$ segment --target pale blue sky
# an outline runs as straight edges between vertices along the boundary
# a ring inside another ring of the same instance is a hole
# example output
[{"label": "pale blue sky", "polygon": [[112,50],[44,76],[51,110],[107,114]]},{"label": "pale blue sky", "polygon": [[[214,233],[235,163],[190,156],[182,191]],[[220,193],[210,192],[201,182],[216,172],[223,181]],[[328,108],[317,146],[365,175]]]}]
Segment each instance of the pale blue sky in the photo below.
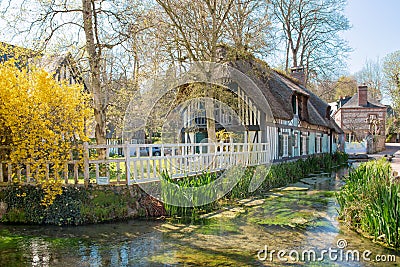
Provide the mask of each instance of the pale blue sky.
[{"label": "pale blue sky", "polygon": [[350,74],[356,72],[362,69],[367,58],[375,61],[378,57],[382,59],[388,54],[395,51],[400,50],[400,0],[348,0],[348,4],[345,10],[346,17],[348,17],[353,28],[342,36],[349,41],[349,45],[355,50],[350,55],[348,62]]},{"label": "pale blue sky", "polygon": [[[378,57],[382,59],[388,54],[395,51],[400,50],[400,0],[348,0],[348,4],[345,9],[345,13],[353,27],[342,35],[345,39],[349,41],[349,44],[354,51],[350,53],[348,60],[348,69],[349,73],[353,74],[358,71],[361,70],[367,59],[375,61]],[[1,41],[8,41],[3,31],[0,35]],[[0,25],[2,24],[0,20]]]}]

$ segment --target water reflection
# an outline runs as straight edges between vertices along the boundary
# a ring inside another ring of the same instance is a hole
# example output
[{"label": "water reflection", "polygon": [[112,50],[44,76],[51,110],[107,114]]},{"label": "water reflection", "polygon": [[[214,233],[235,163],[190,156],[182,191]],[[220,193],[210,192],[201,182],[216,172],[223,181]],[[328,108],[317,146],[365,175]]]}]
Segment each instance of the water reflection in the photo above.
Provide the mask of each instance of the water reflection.
[{"label": "water reflection", "polygon": [[[211,215],[196,224],[176,221],[159,221],[139,220],[120,223],[74,227],[12,226],[0,225],[0,266],[172,266],[190,265],[215,266],[223,265],[238,266],[280,266],[290,263],[263,261],[257,258],[257,252],[265,246],[275,250],[300,251],[313,249],[319,253],[324,249],[337,248],[338,239],[345,239],[348,245],[343,252],[355,250],[363,251],[367,249],[373,251],[374,255],[380,254],[389,255],[398,253],[383,248],[345,228],[336,220],[338,207],[334,199],[332,190],[336,190],[344,183],[341,179],[343,172],[331,174],[316,174],[321,178],[331,177],[331,179],[320,179],[321,183],[316,184],[314,188],[303,192],[295,192],[276,191],[268,194],[262,199],[250,199]],[[325,260],[316,264],[327,266],[370,266],[371,262],[361,261],[330,261],[325,256]],[[389,262],[383,266],[390,266]]]},{"label": "water reflection", "polygon": [[51,259],[48,243],[43,240],[40,238],[34,238],[29,245],[29,249],[32,255],[32,266],[46,266],[44,267],[50,266],[50,257]]}]

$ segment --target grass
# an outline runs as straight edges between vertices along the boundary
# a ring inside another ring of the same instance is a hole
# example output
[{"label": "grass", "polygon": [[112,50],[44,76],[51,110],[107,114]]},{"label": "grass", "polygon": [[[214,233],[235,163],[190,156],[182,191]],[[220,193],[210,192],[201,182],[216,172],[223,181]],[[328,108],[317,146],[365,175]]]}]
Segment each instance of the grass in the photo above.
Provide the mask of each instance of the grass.
[{"label": "grass", "polygon": [[[188,216],[194,218],[198,216],[202,213],[206,213],[215,209],[216,202],[201,205],[201,203],[207,202],[207,199],[216,199],[216,192],[212,190],[201,190],[200,187],[207,185],[218,178],[218,173],[202,173],[201,175],[194,177],[185,177],[181,179],[172,179],[167,172],[163,172],[161,176],[162,199],[163,199],[165,210],[169,216],[182,216],[186,217]],[[189,196],[186,192],[191,188],[195,188],[192,192],[194,193]],[[195,191],[197,187],[198,191]]]},{"label": "grass", "polygon": [[376,240],[382,241],[387,245],[398,249],[400,246],[399,229],[400,231],[400,185],[391,181],[391,165],[384,159],[377,161],[364,163],[350,173],[341,191],[337,193],[336,197],[340,206],[340,219],[353,228],[367,235],[371,236]]}]

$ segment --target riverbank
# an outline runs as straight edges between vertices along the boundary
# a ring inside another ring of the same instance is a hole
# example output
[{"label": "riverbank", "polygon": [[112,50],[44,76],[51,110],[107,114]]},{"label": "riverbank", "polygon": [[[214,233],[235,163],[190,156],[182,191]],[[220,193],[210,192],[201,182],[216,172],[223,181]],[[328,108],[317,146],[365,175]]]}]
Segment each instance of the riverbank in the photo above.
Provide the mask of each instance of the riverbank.
[{"label": "riverbank", "polygon": [[[189,208],[173,207],[169,205],[164,205],[159,201],[145,192],[138,185],[128,186],[91,186],[87,188],[81,187],[65,187],[62,194],[57,196],[53,204],[49,207],[41,205],[41,200],[44,192],[38,187],[18,184],[14,184],[4,188],[0,192],[0,218],[2,222],[13,224],[43,224],[66,225],[76,225],[98,223],[144,217],[180,216],[198,216],[206,212],[218,209],[219,205],[210,205],[211,209],[204,209],[204,206]],[[294,162],[282,163],[273,165],[257,190],[249,190],[256,170],[252,168],[247,168],[243,175],[229,194],[222,197],[226,199],[241,199],[270,190],[271,188],[284,186],[290,183],[294,183],[311,173],[317,171],[330,170],[341,165],[346,160],[346,156],[342,154],[327,155],[312,156],[312,157]],[[175,181],[185,186],[192,186],[190,179],[198,178],[188,178],[190,182]],[[174,197],[174,192],[170,192],[170,196]]]},{"label": "riverbank", "polygon": [[391,164],[384,158],[382,157],[375,161],[370,161],[362,164],[350,172],[343,187],[336,195],[340,208],[340,217],[343,222],[351,228],[376,241],[383,242],[388,246],[398,250],[400,246],[400,185],[396,179],[392,177],[392,173]]},{"label": "riverbank", "polygon": [[[206,214],[200,220],[185,223],[178,219],[154,220],[137,219],[124,222],[72,227],[0,225],[0,246],[1,264],[7,266],[176,266],[358,266],[375,266],[377,257],[385,256],[387,260],[384,266],[396,265],[388,259],[400,259],[399,255],[378,245],[348,229],[337,221],[337,205],[333,195],[345,182],[340,178],[346,175],[346,168],[332,173],[314,173],[307,177],[318,181],[307,190],[288,190],[287,186],[275,189],[259,196],[235,201],[222,209]],[[359,250],[360,258],[345,258]],[[302,252],[316,252],[315,256],[307,254],[302,258]],[[322,251],[330,249],[334,252],[330,256]],[[280,249],[286,253],[278,258],[277,253]],[[363,252],[371,252],[366,259],[362,257]],[[296,251],[300,255],[296,259]]]}]

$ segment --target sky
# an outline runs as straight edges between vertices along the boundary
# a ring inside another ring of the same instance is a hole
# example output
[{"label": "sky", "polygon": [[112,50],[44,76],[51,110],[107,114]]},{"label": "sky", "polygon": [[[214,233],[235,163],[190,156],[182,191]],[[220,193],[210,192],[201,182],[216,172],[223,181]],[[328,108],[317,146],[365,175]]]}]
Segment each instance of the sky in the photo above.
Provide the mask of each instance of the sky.
[{"label": "sky", "polygon": [[[345,8],[345,14],[352,26],[350,30],[342,34],[343,38],[347,40],[350,46],[354,50],[350,54],[348,60],[348,69],[349,75],[361,70],[367,59],[375,61],[378,59],[383,59],[386,55],[395,51],[400,50],[400,20],[398,19],[400,14],[400,0],[348,0],[348,4]],[[0,33],[1,39],[4,40],[4,33]],[[0,20],[0,25],[2,24]]]},{"label": "sky", "polygon": [[348,0],[348,4],[345,9],[345,14],[350,21],[353,28],[342,35],[349,43],[353,50],[348,59],[349,72],[352,74],[361,70],[367,59],[375,61],[378,59],[383,59],[386,55],[395,51],[400,50],[400,0]]}]

